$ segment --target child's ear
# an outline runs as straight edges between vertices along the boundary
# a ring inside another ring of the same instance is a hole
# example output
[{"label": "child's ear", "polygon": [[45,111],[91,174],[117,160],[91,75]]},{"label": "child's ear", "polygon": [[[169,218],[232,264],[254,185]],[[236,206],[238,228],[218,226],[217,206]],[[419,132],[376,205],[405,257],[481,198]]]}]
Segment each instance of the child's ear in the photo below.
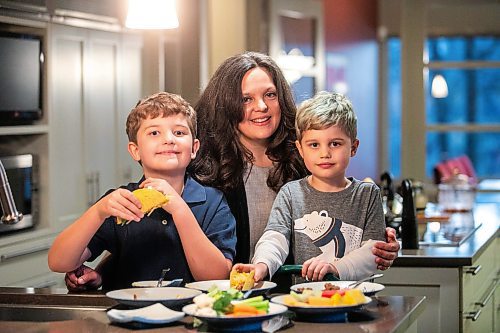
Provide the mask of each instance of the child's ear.
[{"label": "child's ear", "polygon": [[128,145],[128,151],[131,156],[134,160],[139,162],[140,160],[139,148],[138,148],[137,144],[133,142],[129,142]]},{"label": "child's ear", "polygon": [[357,150],[359,146],[359,141],[357,138],[353,143],[351,147],[351,157],[354,157],[356,154]]},{"label": "child's ear", "polygon": [[195,158],[200,147],[200,141],[198,139],[194,139],[192,148],[191,157],[192,160],[195,159]]},{"label": "child's ear", "polygon": [[296,139],[295,144],[298,150],[300,155],[302,158],[303,160],[303,152],[302,147],[299,140],[297,140]]}]

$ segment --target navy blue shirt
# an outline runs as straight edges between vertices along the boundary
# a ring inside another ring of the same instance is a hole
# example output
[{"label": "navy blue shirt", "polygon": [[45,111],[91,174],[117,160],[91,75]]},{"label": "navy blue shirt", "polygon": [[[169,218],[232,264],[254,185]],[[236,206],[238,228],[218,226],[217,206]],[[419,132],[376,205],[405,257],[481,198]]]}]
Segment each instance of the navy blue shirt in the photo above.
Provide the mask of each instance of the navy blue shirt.
[{"label": "navy blue shirt", "polygon": [[[88,244],[91,254],[88,261],[92,261],[106,250],[113,254],[111,263],[105,265],[106,269],[102,271],[103,282],[103,289],[108,290],[130,288],[133,281],[153,280],[158,279],[162,269],[171,268],[164,280],[182,278],[186,283],[194,280],[189,268],[183,249],[182,243],[171,215],[159,207],[150,216],[146,216],[139,222],[131,222],[124,226],[116,224],[116,217],[107,218]],[[222,193],[214,188],[203,186],[187,175],[182,197],[191,209],[202,230],[210,241],[220,250],[227,259],[233,260],[235,255],[236,237],[236,231],[235,220]],[[137,183],[131,183],[124,187],[131,191],[137,189],[144,178]]]}]

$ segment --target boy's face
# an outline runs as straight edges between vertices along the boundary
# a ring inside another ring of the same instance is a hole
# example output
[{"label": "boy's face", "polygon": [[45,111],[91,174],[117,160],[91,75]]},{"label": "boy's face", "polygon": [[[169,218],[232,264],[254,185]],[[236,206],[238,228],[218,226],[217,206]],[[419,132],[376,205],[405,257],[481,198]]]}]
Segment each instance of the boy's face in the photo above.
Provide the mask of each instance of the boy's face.
[{"label": "boy's face", "polygon": [[197,139],[193,140],[186,118],[183,114],[178,114],[166,117],[148,118],[142,122],[137,133],[137,144],[130,141],[128,147],[130,155],[137,161],[141,161],[144,173],[148,177],[162,177],[166,171],[171,176],[184,174],[187,167],[191,160],[194,159],[199,148],[199,142]]},{"label": "boy's face", "polygon": [[296,140],[296,145],[304,161],[307,168],[316,179],[329,184],[334,184],[343,182],[348,165],[351,157],[355,155],[359,144],[359,140],[352,141],[338,126],[331,126],[320,130],[310,130],[304,131],[300,142]]}]

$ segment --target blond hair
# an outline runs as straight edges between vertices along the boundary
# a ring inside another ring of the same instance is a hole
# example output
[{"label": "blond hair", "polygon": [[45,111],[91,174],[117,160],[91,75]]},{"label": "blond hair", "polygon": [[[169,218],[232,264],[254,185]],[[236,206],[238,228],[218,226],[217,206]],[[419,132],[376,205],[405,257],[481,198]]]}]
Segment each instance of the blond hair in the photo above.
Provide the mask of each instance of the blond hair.
[{"label": "blond hair", "polygon": [[304,131],[313,130],[325,129],[331,126],[337,126],[348,135],[353,143],[357,137],[357,118],[354,112],[351,101],[345,96],[341,94],[321,91],[311,98],[303,102],[299,107],[296,114],[295,127],[297,136],[297,140],[301,141]]}]

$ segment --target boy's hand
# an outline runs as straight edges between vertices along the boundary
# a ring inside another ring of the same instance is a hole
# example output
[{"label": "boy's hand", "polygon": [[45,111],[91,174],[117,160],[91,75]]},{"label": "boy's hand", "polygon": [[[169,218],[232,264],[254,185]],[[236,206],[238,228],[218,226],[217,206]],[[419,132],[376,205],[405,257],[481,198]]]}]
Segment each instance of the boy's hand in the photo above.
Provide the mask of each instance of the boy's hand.
[{"label": "boy's hand", "polygon": [[102,220],[110,216],[114,216],[122,218],[126,220],[134,221],[138,222],[145,214],[140,210],[141,204],[139,200],[128,189],[119,188],[98,201],[95,206]]},{"label": "boy's hand", "polygon": [[164,194],[169,196],[169,200],[168,203],[162,206],[163,209],[171,214],[177,210],[181,206],[186,204],[182,198],[175,190],[166,180],[157,178],[148,178],[140,184],[140,188],[146,188],[150,187]]},{"label": "boy's hand", "polygon": [[400,249],[400,245],[396,238],[396,232],[393,228],[387,227],[386,230],[386,238],[387,242],[380,241],[375,243],[372,253],[376,256],[375,262],[377,263],[377,269],[382,270],[386,270],[391,267],[394,261],[398,256],[398,252]]},{"label": "boy's hand", "polygon": [[70,291],[76,292],[88,290],[95,290],[99,288],[102,284],[102,278],[100,274],[96,271],[88,266],[83,265],[73,271],[67,272],[65,276],[65,282],[68,289]]},{"label": "boy's hand", "polygon": [[264,279],[268,274],[268,267],[264,263],[250,264],[243,264],[239,263],[234,265],[232,269],[237,271],[240,272],[249,272],[253,270],[255,270],[254,277],[254,282],[258,282]]},{"label": "boy's hand", "polygon": [[304,262],[302,269],[302,277],[309,281],[322,281],[326,274],[331,273],[338,277],[338,272],[334,265],[321,259],[314,257]]}]

